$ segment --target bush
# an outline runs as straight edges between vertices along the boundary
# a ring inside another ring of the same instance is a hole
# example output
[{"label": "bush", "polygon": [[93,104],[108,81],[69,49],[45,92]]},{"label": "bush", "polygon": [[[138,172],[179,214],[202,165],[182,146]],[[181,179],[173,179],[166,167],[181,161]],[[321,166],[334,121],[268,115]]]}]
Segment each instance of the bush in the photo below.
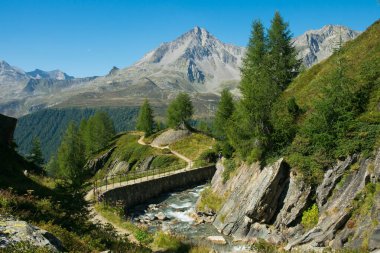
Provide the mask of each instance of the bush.
[{"label": "bush", "polygon": [[318,224],[319,215],[319,211],[317,206],[316,204],[312,204],[314,205],[309,209],[304,211],[302,215],[302,219],[301,223],[306,229],[310,229],[316,225]]},{"label": "bush", "polygon": [[154,239],[152,244],[154,248],[158,249],[163,250],[166,252],[179,252],[179,250],[182,246],[182,244],[180,240],[176,238],[161,231],[160,231],[155,234]]},{"label": "bush", "polygon": [[231,159],[225,159],[223,163],[223,164],[225,168],[222,175],[223,179],[223,183],[225,183],[229,180],[231,173],[235,170],[236,166],[235,160]]},{"label": "bush", "polygon": [[206,211],[211,210],[216,213],[217,212],[219,211],[222,206],[223,202],[224,199],[213,192],[212,191],[210,187],[208,187],[204,189],[201,194],[201,198],[197,208],[200,211]]}]

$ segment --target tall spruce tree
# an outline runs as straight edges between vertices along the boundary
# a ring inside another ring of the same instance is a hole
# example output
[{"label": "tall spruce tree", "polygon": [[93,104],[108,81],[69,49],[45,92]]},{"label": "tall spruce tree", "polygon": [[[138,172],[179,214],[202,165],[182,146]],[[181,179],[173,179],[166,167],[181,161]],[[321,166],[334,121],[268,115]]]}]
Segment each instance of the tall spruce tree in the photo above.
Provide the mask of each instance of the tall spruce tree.
[{"label": "tall spruce tree", "polygon": [[194,111],[192,103],[189,95],[185,93],[179,93],[177,97],[170,103],[168,108],[167,111],[167,122],[170,127],[175,128],[176,128],[183,124],[188,126],[189,120],[190,120],[192,116]]},{"label": "tall spruce tree", "polygon": [[250,160],[256,160],[260,158],[263,148],[266,144],[269,131],[269,111],[276,91],[269,81],[269,74],[267,64],[267,44],[263,24],[259,21],[254,21],[252,27],[251,35],[241,71],[241,75],[242,79],[239,87],[242,95],[242,97],[233,116],[233,122],[226,132],[231,145],[239,152],[243,159],[247,159],[252,153],[254,157]]},{"label": "tall spruce tree", "polygon": [[57,154],[58,164],[58,170],[57,174],[63,179],[70,183],[73,187],[79,187],[83,181],[85,173],[83,168],[85,163],[85,148],[81,138],[77,127],[74,122],[70,122],[63,138]]},{"label": "tall spruce tree", "polygon": [[44,164],[44,160],[41,148],[40,140],[38,137],[34,137],[32,143],[32,147],[29,155],[28,158],[30,161],[39,166],[41,166]]},{"label": "tall spruce tree", "polygon": [[115,134],[115,129],[112,121],[108,114],[104,112],[98,111],[91,117],[87,120],[82,120],[80,124],[79,131],[81,137],[85,145],[86,155],[89,155],[105,147]]},{"label": "tall spruce tree", "polygon": [[301,61],[296,59],[297,52],[291,41],[292,38],[288,23],[284,22],[284,21],[279,12],[276,12],[271,22],[271,25],[268,31],[268,65],[271,75],[270,75],[272,83],[278,86],[281,91],[285,90],[292,80],[296,75],[298,73]]},{"label": "tall spruce tree", "polygon": [[152,134],[154,130],[153,110],[152,109],[147,99],[145,99],[145,100],[139,111],[139,113],[136,124],[136,129],[144,132],[146,137]]},{"label": "tall spruce tree", "polygon": [[231,94],[228,89],[224,89],[221,94],[221,98],[215,115],[214,124],[214,130],[216,137],[221,140],[225,140],[226,138],[226,129],[228,126],[230,119],[231,118],[235,108],[233,98]]}]

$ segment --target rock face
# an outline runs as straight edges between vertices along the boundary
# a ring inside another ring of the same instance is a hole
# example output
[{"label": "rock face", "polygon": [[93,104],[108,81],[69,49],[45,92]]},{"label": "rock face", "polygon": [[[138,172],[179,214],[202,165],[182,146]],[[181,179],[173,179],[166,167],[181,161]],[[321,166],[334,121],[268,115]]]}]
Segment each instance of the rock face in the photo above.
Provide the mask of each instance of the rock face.
[{"label": "rock face", "polygon": [[[254,222],[263,223],[273,223],[276,214],[283,204],[283,195],[289,186],[289,167],[281,159],[271,166],[267,166],[261,170],[259,165],[246,166],[240,170],[237,176],[241,178],[240,183],[235,189],[231,189],[231,194],[218,214],[214,223],[215,227],[224,234],[233,236],[238,239],[245,239],[250,234],[251,226]],[[239,206],[239,208],[234,207]]]},{"label": "rock face", "polygon": [[103,168],[103,167],[111,156],[115,148],[116,147],[113,147],[103,154],[98,157],[94,158],[95,159],[90,160],[86,163],[85,167],[89,170],[94,174],[100,169]]},{"label": "rock face", "polygon": [[293,40],[295,46],[299,53],[298,58],[303,60],[303,62],[306,67],[310,67],[315,64],[329,57],[333,53],[334,49],[338,48],[339,43],[344,43],[348,41],[356,38],[361,33],[344,26],[334,25],[327,25],[317,30],[310,30],[306,32],[302,35],[298,37]]},{"label": "rock face", "polygon": [[189,130],[185,129],[181,129],[177,130],[169,129],[170,130],[166,131],[154,139],[154,140],[151,144],[152,146],[156,146],[160,147],[169,145],[191,134],[191,133]]},{"label": "rock face", "polygon": [[13,136],[15,128],[17,123],[17,119],[0,114],[0,144],[6,145],[10,145],[13,140]]},{"label": "rock face", "polygon": [[[227,197],[213,224],[221,233],[232,236],[236,240],[255,241],[259,238],[275,244],[286,244],[285,250],[295,249],[302,251],[314,250],[321,251],[326,247],[338,248],[342,247],[373,250],[380,249],[380,185],[379,177],[380,165],[380,148],[374,158],[362,158],[356,155],[350,156],[343,161],[338,161],[336,165],[326,171],[323,180],[314,191],[300,179],[282,159],[269,166],[262,168],[257,164],[249,166],[242,164],[227,182],[223,183],[222,176],[224,169],[221,161],[217,165],[217,170],[211,182],[211,189],[216,194]],[[301,225],[302,213],[314,203],[317,203],[319,212],[318,222],[316,226],[308,230]],[[364,212],[362,205],[366,205]]]},{"label": "rock face", "polygon": [[0,248],[5,248],[9,245],[14,243],[26,241],[36,246],[45,247],[54,252],[58,252],[63,251],[63,246],[59,239],[50,233],[37,227],[30,224],[24,221],[19,221],[9,218],[0,217]]}]

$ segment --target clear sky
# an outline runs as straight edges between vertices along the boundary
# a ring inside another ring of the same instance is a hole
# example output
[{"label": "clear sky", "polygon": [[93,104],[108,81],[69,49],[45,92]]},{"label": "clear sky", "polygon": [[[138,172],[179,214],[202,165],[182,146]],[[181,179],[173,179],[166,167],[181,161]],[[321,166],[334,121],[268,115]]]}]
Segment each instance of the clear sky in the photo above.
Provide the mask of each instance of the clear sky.
[{"label": "clear sky", "polygon": [[327,24],[342,24],[357,30],[364,30],[380,17],[380,0],[297,0],[132,0],[0,0],[0,59],[28,71],[38,68],[45,70],[61,69],[71,75],[78,76],[105,75],[114,65],[120,68],[129,66],[163,42],[170,41],[197,25],[203,27],[224,42],[245,46],[249,37],[251,21],[259,18],[267,27],[276,9],[289,22],[291,30],[295,36],[302,34],[306,30],[319,28]]}]

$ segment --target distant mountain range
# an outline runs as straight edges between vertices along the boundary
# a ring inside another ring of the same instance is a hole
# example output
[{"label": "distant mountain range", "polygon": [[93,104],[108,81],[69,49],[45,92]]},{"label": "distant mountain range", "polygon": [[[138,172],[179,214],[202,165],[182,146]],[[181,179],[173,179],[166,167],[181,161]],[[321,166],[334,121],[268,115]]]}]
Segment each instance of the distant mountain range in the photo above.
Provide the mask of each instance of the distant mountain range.
[{"label": "distant mountain range", "polygon": [[[55,106],[62,107],[78,106],[82,107],[111,106],[138,106],[144,98],[149,98],[155,107],[164,107],[170,99],[180,92],[184,91],[191,94],[199,115],[206,114],[215,107],[219,92],[224,88],[228,88],[238,94],[237,88],[240,78],[240,67],[246,48],[223,43],[203,28],[195,27],[171,42],[163,43],[156,49],[148,53],[140,60],[128,68],[119,69],[114,66],[107,75],[102,77],[75,78],[59,70],[45,71],[37,69],[28,73],[10,65],[4,61],[0,61],[0,112],[12,116],[20,116],[43,108]],[[327,25],[318,30],[311,30],[298,37],[294,38],[293,42],[305,66],[309,67],[329,57],[340,41],[345,42],[355,38],[361,33],[342,26]]]}]

